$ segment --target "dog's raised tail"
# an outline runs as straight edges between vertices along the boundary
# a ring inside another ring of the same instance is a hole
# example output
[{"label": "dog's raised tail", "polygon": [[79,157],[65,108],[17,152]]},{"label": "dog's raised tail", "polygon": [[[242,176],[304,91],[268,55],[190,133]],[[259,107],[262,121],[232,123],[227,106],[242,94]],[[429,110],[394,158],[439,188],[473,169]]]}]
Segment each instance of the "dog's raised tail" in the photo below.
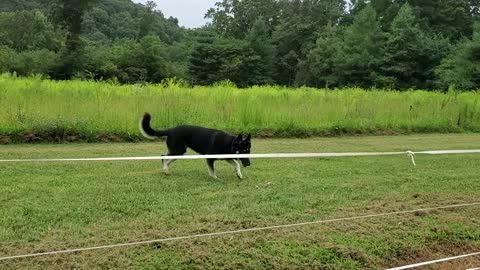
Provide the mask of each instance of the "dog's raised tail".
[{"label": "dog's raised tail", "polygon": [[145,137],[152,140],[156,139],[160,137],[166,136],[168,135],[167,131],[162,130],[160,131],[155,130],[150,126],[151,116],[149,113],[145,113],[139,122],[139,127],[140,131],[144,137]]}]

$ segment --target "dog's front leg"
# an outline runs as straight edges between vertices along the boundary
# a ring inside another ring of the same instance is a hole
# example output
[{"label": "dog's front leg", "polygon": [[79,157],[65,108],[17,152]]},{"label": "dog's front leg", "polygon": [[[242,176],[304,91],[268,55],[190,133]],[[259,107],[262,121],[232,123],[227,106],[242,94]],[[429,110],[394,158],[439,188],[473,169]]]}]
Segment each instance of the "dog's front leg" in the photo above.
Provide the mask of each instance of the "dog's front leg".
[{"label": "dog's front leg", "polygon": [[169,173],[169,165],[175,161],[177,160],[171,159],[167,160],[164,160],[163,163],[163,170],[164,174],[168,175]]},{"label": "dog's front leg", "polygon": [[228,163],[234,167],[237,175],[241,180],[243,177],[241,171],[241,167],[237,160],[227,160]]},{"label": "dog's front leg", "polygon": [[207,159],[207,163],[208,171],[210,176],[216,179],[217,179],[219,178],[215,175],[214,168],[214,164],[215,160],[213,159]]}]

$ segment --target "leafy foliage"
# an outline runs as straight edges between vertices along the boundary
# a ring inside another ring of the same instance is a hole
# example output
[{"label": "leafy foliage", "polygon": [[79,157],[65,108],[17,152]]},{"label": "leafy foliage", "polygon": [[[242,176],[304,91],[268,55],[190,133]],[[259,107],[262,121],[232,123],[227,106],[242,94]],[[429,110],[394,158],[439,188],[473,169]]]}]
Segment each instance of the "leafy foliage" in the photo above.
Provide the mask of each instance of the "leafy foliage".
[{"label": "leafy foliage", "polygon": [[387,35],[387,40],[385,46],[386,50],[384,55],[383,70],[384,74],[388,77],[388,86],[397,89],[406,89],[414,85],[424,88],[432,88],[434,79],[433,68],[438,65],[440,61],[445,55],[448,45],[448,41],[437,36],[430,36],[421,29],[411,6],[407,2],[400,10],[398,14],[393,21],[390,29]]},{"label": "leafy foliage", "polygon": [[480,24],[476,24],[472,39],[465,39],[458,43],[449,55],[444,59],[439,67],[438,66],[437,72],[439,79],[438,81],[439,85],[451,85],[461,89],[471,89],[478,88],[480,84]]},{"label": "leafy foliage", "polygon": [[157,82],[173,77],[194,84],[209,85],[219,81],[228,80],[241,87],[265,84],[292,86],[303,85],[321,87],[361,86],[365,88],[430,89],[445,89],[453,85],[460,88],[472,89],[479,88],[476,53],[477,31],[473,24],[480,19],[480,0],[474,0],[271,0],[220,0],[204,15],[212,21],[200,29],[187,29],[180,27],[177,18],[166,18],[152,0],[143,5],[134,3],[130,0],[91,0],[85,1],[47,0],[13,0],[0,3],[0,71],[26,75],[38,73],[58,79],[76,78],[117,81],[122,83]]}]

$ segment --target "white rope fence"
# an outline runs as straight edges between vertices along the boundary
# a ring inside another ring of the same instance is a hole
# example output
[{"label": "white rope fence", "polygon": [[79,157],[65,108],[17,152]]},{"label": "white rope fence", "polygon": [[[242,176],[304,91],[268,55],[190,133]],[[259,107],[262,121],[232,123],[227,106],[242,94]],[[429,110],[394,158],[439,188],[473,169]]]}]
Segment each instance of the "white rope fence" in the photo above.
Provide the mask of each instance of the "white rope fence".
[{"label": "white rope fence", "polygon": [[[385,270],[399,270],[410,269],[428,265],[444,262],[454,260],[470,257],[475,256],[479,256],[480,252],[477,252],[473,253],[462,255],[451,257],[440,259],[424,262],[407,265],[399,267],[391,268]],[[480,268],[475,268],[475,269],[469,269],[472,270],[480,270]]]},{"label": "white rope fence", "polygon": [[[480,153],[480,149],[474,149],[472,150],[443,150],[423,151],[415,152],[411,151],[395,152],[354,152],[332,153],[283,153],[261,154],[240,154],[218,155],[195,155],[173,156],[124,157],[94,158],[42,159],[6,159],[0,160],[0,163],[41,162],[64,162],[87,161],[121,161],[156,160],[185,159],[228,159],[251,158],[308,158],[331,157],[379,156],[406,155],[411,158],[412,165],[416,166],[414,155],[435,155],[458,154],[467,154]],[[60,254],[119,247],[142,245],[156,243],[189,239],[224,235],[285,228],[352,220],[363,219],[386,216],[445,209],[450,209],[471,206],[479,206],[480,202],[473,203],[443,206],[431,208],[418,209],[394,212],[342,218],[292,224],[279,225],[230,231],[201,234],[168,238],[144,241],[117,244],[55,251],[0,257],[0,261],[21,258]],[[477,255],[480,254],[479,252],[460,256],[396,268],[392,268],[392,270],[401,269],[407,269],[439,262]]]},{"label": "white rope fence", "polygon": [[169,160],[173,159],[177,160],[184,159],[220,159],[259,158],[307,158],[330,157],[347,157],[372,156],[406,155],[411,158],[412,163],[415,167],[416,164],[414,159],[414,155],[423,155],[421,154],[432,155],[459,154],[465,154],[480,153],[480,149],[475,149],[471,150],[445,150],[423,151],[415,152],[411,151],[395,152],[351,152],[329,153],[282,153],[260,154],[238,154],[216,155],[194,155],[172,156],[158,156],[136,157],[120,157],[98,158],[78,158],[56,159],[10,159],[0,160],[0,163],[39,162],[63,162],[86,161],[127,161],[150,160]]},{"label": "white rope fence", "polygon": [[314,225],[330,223],[356,220],[374,218],[421,212],[427,212],[437,210],[442,210],[480,206],[480,202],[474,202],[470,203],[451,205],[417,209],[367,215],[350,217],[339,218],[324,220],[291,224],[276,225],[272,226],[251,228],[219,232],[208,233],[191,235],[175,237],[159,239],[134,242],[107,245],[81,248],[60,250],[54,251],[7,256],[0,257],[0,261],[7,260],[41,256],[62,254],[96,250],[113,248],[134,246],[173,241],[194,239],[243,233],[277,229],[289,228],[310,225]]}]

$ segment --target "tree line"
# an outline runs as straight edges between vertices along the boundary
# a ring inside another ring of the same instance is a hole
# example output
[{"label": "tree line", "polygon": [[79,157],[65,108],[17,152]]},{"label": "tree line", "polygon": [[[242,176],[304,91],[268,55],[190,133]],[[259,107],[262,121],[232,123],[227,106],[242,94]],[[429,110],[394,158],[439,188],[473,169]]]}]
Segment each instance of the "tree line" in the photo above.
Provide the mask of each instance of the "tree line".
[{"label": "tree line", "polygon": [[207,85],[227,79],[240,87],[265,84],[292,86],[335,87],[357,86],[366,88],[417,89],[446,89],[452,86],[458,89],[480,89],[480,0],[220,0],[204,15],[212,22],[198,29],[184,29],[175,17],[166,18],[151,0],[144,5],[125,0],[13,0],[0,3],[0,72],[14,72],[19,75],[41,74],[56,79],[79,79],[113,80],[122,83],[157,82],[173,77],[193,85]]}]

